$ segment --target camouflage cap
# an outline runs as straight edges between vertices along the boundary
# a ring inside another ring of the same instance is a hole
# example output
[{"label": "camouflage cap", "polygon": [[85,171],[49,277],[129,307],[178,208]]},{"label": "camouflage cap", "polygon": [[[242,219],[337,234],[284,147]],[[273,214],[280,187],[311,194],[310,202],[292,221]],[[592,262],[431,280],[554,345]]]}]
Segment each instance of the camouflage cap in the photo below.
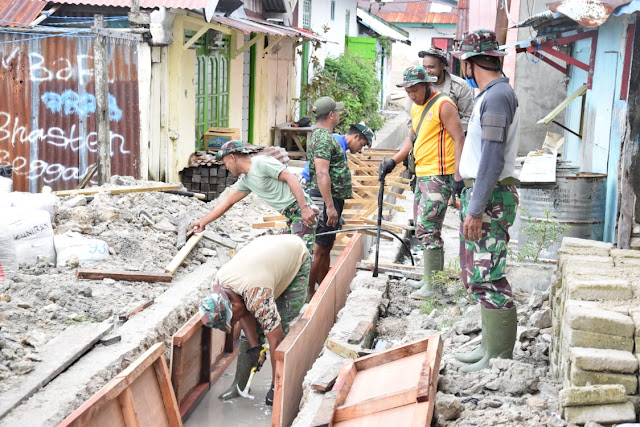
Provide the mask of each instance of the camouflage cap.
[{"label": "camouflage cap", "polygon": [[218,329],[230,333],[231,331],[231,320],[233,316],[233,311],[231,303],[221,286],[218,285],[214,286],[212,294],[201,301],[200,304],[199,310],[202,315],[202,322],[205,326]]},{"label": "camouflage cap", "polygon": [[452,55],[462,60],[468,59],[469,57],[482,55],[500,57],[506,55],[506,52],[499,50],[499,45],[494,32],[489,30],[476,30],[465,35],[457,51],[453,51]]},{"label": "camouflage cap", "polygon": [[316,116],[320,116],[331,112],[335,110],[344,110],[344,102],[337,102],[332,98],[328,96],[324,96],[316,100],[313,105],[313,112]]},{"label": "camouflage cap", "polygon": [[426,56],[433,56],[440,59],[441,60],[446,64],[444,65],[449,65],[449,63],[446,51],[435,46],[431,46],[428,50],[419,52],[418,55],[420,58],[424,58]]},{"label": "camouflage cap", "polygon": [[225,143],[216,154],[215,158],[217,162],[218,161],[222,161],[223,157],[230,154],[238,153],[249,154],[255,151],[252,146],[246,145],[241,141],[237,140],[232,140]]},{"label": "camouflage cap", "polygon": [[409,87],[419,83],[432,83],[437,81],[437,78],[428,75],[426,69],[422,66],[413,66],[406,69],[403,73],[403,83],[395,85],[398,87]]},{"label": "camouflage cap", "polygon": [[366,124],[362,123],[353,123],[349,125],[351,126],[349,127],[354,128],[360,132],[365,137],[368,142],[367,146],[371,146],[372,141],[374,134],[374,133]]}]

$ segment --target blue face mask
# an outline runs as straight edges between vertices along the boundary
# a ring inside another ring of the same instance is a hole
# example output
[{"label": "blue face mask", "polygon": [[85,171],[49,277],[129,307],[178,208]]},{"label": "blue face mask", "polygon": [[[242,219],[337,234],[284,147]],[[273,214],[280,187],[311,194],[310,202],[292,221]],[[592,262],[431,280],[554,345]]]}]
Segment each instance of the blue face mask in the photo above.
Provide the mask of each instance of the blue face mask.
[{"label": "blue face mask", "polygon": [[475,79],[476,78],[470,78],[465,76],[465,80],[466,82],[471,88],[478,89],[479,87]]}]

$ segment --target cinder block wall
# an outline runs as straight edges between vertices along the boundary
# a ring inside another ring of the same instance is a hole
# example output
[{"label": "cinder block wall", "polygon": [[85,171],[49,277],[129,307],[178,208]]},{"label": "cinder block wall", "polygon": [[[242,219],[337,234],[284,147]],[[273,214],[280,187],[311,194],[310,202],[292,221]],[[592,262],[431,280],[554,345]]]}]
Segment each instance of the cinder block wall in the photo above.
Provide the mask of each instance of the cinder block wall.
[{"label": "cinder block wall", "polygon": [[574,238],[564,238],[558,254],[558,263],[550,291],[554,333],[550,357],[553,372],[562,380],[564,387],[560,395],[560,404],[565,420],[571,423],[582,424],[591,421],[606,424],[636,421],[638,417],[640,397],[638,393],[638,354],[640,329],[640,251],[613,249],[613,244]]}]

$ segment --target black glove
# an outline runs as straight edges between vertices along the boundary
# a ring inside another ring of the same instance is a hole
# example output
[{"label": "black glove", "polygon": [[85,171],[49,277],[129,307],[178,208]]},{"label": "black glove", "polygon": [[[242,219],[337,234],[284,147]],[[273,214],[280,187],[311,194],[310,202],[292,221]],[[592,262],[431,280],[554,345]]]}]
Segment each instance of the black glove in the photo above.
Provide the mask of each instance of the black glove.
[{"label": "black glove", "polygon": [[464,180],[454,180],[453,183],[453,189],[455,193],[459,198],[461,195],[462,190],[465,188]]},{"label": "black glove", "polygon": [[247,350],[246,352],[249,357],[251,367],[259,367],[260,353],[262,346],[258,345]]},{"label": "black glove", "polygon": [[392,172],[396,165],[395,161],[392,159],[386,159],[381,162],[379,169],[379,181],[382,181],[385,176],[389,173]]}]

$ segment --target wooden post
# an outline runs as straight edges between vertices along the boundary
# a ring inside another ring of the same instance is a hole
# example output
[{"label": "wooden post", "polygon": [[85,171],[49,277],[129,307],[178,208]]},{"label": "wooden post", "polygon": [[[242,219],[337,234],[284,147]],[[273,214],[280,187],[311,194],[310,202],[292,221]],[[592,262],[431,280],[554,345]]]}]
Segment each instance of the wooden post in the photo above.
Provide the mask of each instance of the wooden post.
[{"label": "wooden post", "polygon": [[[496,15],[496,19],[495,30],[497,40],[500,45],[504,45],[506,43],[507,33],[509,25],[507,14],[509,12],[511,4],[511,0],[498,0]],[[502,7],[506,5],[506,9]]]},{"label": "wooden post", "polygon": [[96,108],[96,121],[98,145],[98,184],[101,185],[107,182],[111,176],[110,133],[109,129],[108,88],[108,61],[106,49],[106,37],[99,31],[104,27],[103,16],[98,14],[94,16],[94,31],[95,35],[94,46],[94,73]]}]

